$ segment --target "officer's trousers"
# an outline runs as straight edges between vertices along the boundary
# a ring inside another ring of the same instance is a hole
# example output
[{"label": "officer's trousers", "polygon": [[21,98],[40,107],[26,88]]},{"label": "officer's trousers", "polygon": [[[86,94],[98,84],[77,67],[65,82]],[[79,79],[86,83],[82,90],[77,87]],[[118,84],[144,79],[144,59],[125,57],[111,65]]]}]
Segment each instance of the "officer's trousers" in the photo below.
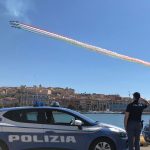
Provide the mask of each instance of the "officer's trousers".
[{"label": "officer's trousers", "polygon": [[[140,135],[142,127],[141,122],[135,121],[129,121],[127,125],[127,130],[128,138],[129,150],[136,150],[140,150]],[[135,146],[135,149],[134,148]]]}]

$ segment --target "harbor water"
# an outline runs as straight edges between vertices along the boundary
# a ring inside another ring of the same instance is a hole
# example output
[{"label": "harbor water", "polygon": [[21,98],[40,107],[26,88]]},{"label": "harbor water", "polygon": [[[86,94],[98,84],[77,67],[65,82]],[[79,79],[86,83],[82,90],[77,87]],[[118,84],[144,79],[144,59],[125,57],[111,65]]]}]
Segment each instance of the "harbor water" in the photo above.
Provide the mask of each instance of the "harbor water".
[{"label": "harbor water", "polygon": [[[96,121],[100,121],[99,122],[111,124],[119,127],[124,128],[124,114],[109,114],[105,113],[107,114],[99,113],[94,114],[96,113],[85,113],[87,114],[83,114],[85,115]],[[142,116],[142,120],[144,120],[144,124],[150,123],[149,122],[150,118],[150,114],[145,114]]]}]

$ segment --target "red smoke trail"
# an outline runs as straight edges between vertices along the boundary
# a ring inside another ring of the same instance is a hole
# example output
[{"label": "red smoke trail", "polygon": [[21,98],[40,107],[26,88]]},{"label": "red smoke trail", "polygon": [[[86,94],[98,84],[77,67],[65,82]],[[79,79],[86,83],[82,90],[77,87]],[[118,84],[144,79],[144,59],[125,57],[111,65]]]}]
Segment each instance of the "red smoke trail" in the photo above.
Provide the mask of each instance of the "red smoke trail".
[{"label": "red smoke trail", "polygon": [[68,38],[64,36],[60,35],[50,32],[44,30],[28,25],[14,21],[9,22],[11,23],[12,27],[18,28],[22,28],[21,29],[36,33],[41,34],[45,36],[49,36],[48,37],[64,41],[74,45],[82,47],[90,50],[95,51],[102,54],[110,56],[121,59],[132,62],[137,63],[150,67],[150,62],[147,62],[143,60],[131,57],[124,55],[108,50],[98,47],[85,43],[69,38]]}]

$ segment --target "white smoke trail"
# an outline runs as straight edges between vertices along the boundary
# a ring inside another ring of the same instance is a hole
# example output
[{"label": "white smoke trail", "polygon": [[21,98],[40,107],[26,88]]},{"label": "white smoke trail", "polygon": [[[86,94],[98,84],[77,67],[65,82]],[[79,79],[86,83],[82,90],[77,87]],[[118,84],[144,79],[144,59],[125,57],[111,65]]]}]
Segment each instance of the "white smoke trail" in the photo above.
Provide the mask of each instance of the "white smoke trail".
[{"label": "white smoke trail", "polygon": [[31,22],[28,20],[30,20],[27,14],[27,13],[31,8],[32,10],[31,3],[32,5],[31,1],[27,0],[5,0],[1,1],[1,4],[3,8],[3,11],[1,12],[2,14],[7,16],[9,17],[18,18],[28,22]]},{"label": "white smoke trail", "polygon": [[88,44],[82,42],[69,38],[53,33],[34,27],[24,24],[20,23],[17,22],[16,27],[19,28],[32,32],[38,33],[55,39],[62,40],[71,44],[79,46],[90,50],[95,51],[102,54],[110,56],[121,59],[132,62],[141,64],[147,66],[149,66],[150,68],[150,62],[147,62],[143,60],[131,57],[124,55],[108,50],[98,47]]}]

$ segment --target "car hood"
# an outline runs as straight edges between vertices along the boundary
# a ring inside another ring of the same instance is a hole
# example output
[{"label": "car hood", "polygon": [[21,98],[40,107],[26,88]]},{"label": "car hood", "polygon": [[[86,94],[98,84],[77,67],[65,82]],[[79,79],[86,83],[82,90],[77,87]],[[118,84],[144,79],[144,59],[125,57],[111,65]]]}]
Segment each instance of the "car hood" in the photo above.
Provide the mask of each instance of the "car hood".
[{"label": "car hood", "polygon": [[125,130],[116,126],[104,123],[101,123],[97,122],[97,124],[93,126],[89,127],[83,127],[83,130],[86,131],[93,132],[94,131],[105,130],[105,129],[109,130],[113,132],[124,132],[125,134]]},{"label": "car hood", "polygon": [[118,132],[125,132],[125,130],[121,128],[110,124],[103,123],[99,123],[96,125],[102,128],[107,128],[111,130],[111,131]]}]

